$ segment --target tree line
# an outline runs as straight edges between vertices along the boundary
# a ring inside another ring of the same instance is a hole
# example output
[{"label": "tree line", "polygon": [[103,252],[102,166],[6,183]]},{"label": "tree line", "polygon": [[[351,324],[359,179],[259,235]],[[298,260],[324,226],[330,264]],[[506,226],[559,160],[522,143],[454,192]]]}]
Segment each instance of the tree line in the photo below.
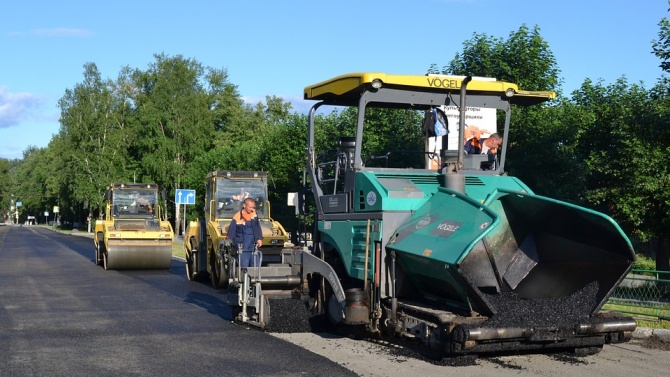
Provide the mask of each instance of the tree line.
[{"label": "tree line", "polygon": [[[83,80],[66,90],[60,101],[60,129],[45,148],[29,147],[18,160],[0,159],[0,211],[7,218],[12,201],[21,200],[20,216],[38,215],[58,205],[62,219],[83,223],[89,215],[97,219],[104,210],[103,195],[111,182],[155,182],[173,198],[176,189],[185,188],[197,190],[197,205],[187,207],[187,219],[202,217],[205,175],[214,170],[266,170],[272,177],[269,184],[272,213],[289,231],[298,227],[294,209],[286,205],[286,194],[302,188],[308,115],[293,111],[291,103],[273,95],[254,105],[245,103],[224,69],[206,67],[194,59],[157,53],[146,69],[122,67],[116,79],[104,79],[93,62],[84,65]],[[628,82],[624,75],[611,85],[586,78],[578,89],[568,94],[562,93],[560,69],[538,26],[531,28],[523,25],[505,38],[475,33],[447,65],[431,64],[426,73],[484,76],[518,84],[523,90],[552,90],[558,93],[557,99],[545,105],[513,110],[506,170],[526,183],[535,193],[588,207],[612,216],[641,250],[652,240],[658,240],[657,269],[670,270],[670,128],[670,81],[662,74],[670,69],[670,25],[665,17],[659,23],[659,35],[649,50],[659,58],[659,79],[651,87]],[[380,155],[391,149],[422,149],[421,114],[412,111],[376,109],[367,120],[376,133],[366,136],[363,147],[365,155]],[[318,129],[315,142],[321,149],[336,148],[337,136],[354,134],[356,109],[345,109],[317,115]],[[168,213],[174,213],[174,203],[167,200]]]}]

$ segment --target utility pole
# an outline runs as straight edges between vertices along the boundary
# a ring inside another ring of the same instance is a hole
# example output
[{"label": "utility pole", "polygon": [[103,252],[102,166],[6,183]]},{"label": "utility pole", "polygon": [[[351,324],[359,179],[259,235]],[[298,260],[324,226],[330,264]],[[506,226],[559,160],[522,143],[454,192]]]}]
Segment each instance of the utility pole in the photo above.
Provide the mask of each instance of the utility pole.
[{"label": "utility pole", "polygon": [[14,220],[12,216],[16,209],[15,202],[15,196],[12,194],[10,194],[10,207],[9,220],[10,220],[12,224],[14,224]]},{"label": "utility pole", "polygon": [[16,224],[19,224],[19,210],[18,210],[21,205],[22,207],[22,202],[17,200],[16,202],[15,200],[15,205],[16,209],[15,210]]}]

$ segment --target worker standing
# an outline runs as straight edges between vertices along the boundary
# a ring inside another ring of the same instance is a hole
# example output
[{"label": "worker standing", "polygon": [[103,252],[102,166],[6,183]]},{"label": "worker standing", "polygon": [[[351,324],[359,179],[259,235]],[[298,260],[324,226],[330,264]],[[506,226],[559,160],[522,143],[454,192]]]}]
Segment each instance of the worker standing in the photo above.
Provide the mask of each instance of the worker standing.
[{"label": "worker standing", "polygon": [[262,233],[255,209],[256,204],[253,198],[245,198],[241,211],[234,215],[232,220],[228,229],[228,236],[234,246],[238,247],[238,253],[240,256],[240,268],[256,267],[256,264],[253,255],[255,247],[262,247]]}]

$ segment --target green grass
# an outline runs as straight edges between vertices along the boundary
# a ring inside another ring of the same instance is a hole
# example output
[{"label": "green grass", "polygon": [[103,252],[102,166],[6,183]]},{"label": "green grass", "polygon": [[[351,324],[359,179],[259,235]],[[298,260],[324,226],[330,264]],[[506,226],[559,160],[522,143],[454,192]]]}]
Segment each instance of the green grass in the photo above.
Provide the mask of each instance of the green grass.
[{"label": "green grass", "polygon": [[670,329],[670,320],[665,320],[658,318],[661,317],[670,318],[670,307],[664,307],[656,308],[628,305],[624,305],[607,303],[603,306],[603,310],[612,310],[617,311],[623,314],[632,316],[635,320],[638,326],[642,327],[664,329]]},{"label": "green grass", "polygon": [[659,329],[670,329],[670,321],[666,320],[658,320],[648,321],[640,319],[635,318],[637,325],[640,327]]},{"label": "green grass", "polygon": [[175,239],[172,245],[172,256],[174,257],[185,258],[183,246],[183,242],[180,240]]}]

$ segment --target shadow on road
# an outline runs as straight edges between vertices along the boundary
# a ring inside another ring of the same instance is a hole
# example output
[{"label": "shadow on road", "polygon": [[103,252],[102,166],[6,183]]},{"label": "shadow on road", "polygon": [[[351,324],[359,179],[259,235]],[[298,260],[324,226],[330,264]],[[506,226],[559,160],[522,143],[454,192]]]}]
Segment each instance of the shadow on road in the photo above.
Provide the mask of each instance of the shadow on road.
[{"label": "shadow on road", "polygon": [[[232,320],[232,310],[227,304],[228,300],[226,291],[217,290],[207,283],[187,281],[184,261],[173,258],[169,269],[149,270],[114,270],[116,272],[133,279],[138,280],[158,290],[163,291],[185,302],[202,308],[228,321]],[[57,233],[52,236],[64,243],[73,251],[89,260],[92,268],[103,268],[95,264],[94,247],[92,240],[88,237],[83,237],[76,235]]]},{"label": "shadow on road", "polygon": [[189,292],[186,297],[185,302],[205,309],[209,312],[217,315],[226,320],[231,321],[233,320],[232,309],[225,303],[227,300],[227,293],[223,292],[216,292],[223,297],[216,297],[211,294],[199,292]]}]

